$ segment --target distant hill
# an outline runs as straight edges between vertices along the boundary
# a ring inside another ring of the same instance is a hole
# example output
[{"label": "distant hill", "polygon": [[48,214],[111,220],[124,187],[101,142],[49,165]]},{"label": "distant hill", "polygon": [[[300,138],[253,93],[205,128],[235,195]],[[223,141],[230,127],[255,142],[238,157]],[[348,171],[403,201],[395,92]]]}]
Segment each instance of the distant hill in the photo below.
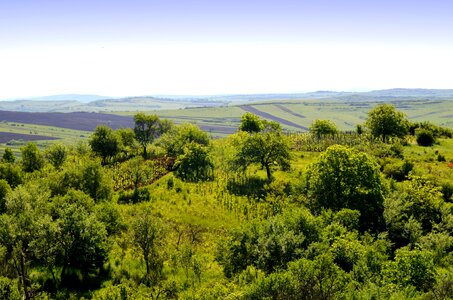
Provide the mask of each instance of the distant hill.
[{"label": "distant hill", "polygon": [[144,111],[178,109],[200,107],[213,107],[237,105],[245,105],[258,102],[313,100],[337,100],[355,102],[407,100],[453,100],[453,89],[410,89],[396,88],[394,89],[378,90],[365,92],[319,91],[304,93],[266,94],[223,95],[181,96],[164,95],[156,96],[147,96],[116,98],[93,95],[86,95],[72,94],[47,96],[5,101],[0,101],[0,110],[32,112],[97,112]]},{"label": "distant hill", "polygon": [[112,99],[113,97],[102,96],[96,95],[71,94],[64,94],[62,95],[56,95],[46,96],[34,97],[22,99],[16,99],[18,100],[22,100],[43,101],[78,101],[83,103],[87,103],[93,101],[104,99]]}]

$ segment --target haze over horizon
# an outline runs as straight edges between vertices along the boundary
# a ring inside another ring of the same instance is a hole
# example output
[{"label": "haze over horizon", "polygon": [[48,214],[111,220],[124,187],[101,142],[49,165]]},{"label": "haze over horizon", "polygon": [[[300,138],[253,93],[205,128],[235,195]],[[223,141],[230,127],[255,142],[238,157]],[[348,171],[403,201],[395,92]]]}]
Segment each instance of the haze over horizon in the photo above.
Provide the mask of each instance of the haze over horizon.
[{"label": "haze over horizon", "polygon": [[453,88],[451,80],[453,40],[453,3],[446,1],[326,1],[219,1],[193,0],[141,1],[43,1],[20,0],[0,3],[0,99],[65,94],[94,94],[115,97],[142,95],[199,95],[234,94],[291,93],[324,90],[347,91],[398,88]]}]

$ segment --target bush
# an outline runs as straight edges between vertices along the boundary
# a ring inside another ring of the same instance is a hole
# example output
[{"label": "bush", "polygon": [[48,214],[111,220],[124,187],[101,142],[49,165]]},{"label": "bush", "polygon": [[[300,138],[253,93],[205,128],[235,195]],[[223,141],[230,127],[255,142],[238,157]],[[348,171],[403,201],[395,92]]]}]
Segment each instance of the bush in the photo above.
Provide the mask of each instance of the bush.
[{"label": "bush", "polygon": [[146,188],[141,188],[135,190],[131,192],[120,192],[118,200],[119,203],[136,203],[148,201],[150,200],[150,193],[148,189]]},{"label": "bush", "polygon": [[398,181],[402,181],[406,179],[409,173],[409,172],[413,170],[414,164],[411,162],[406,160],[400,163],[394,163],[386,164],[384,167],[383,172],[387,177],[392,178]]},{"label": "bush", "polygon": [[424,129],[419,129],[421,130],[416,130],[416,140],[418,145],[423,146],[431,146],[435,143],[435,139],[434,135],[431,131]]}]

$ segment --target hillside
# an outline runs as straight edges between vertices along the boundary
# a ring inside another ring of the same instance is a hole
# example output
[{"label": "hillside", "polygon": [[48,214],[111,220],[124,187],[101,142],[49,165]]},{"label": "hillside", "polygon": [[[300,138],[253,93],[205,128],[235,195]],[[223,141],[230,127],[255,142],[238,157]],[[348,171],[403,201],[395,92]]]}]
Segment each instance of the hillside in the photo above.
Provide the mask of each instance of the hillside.
[{"label": "hillside", "polygon": [[[451,299],[453,295],[453,205],[453,130],[422,123],[410,133],[404,116],[397,117],[400,127],[388,132],[390,139],[382,139],[380,133],[294,133],[287,135],[275,124],[249,113],[240,123],[242,130],[224,138],[212,140],[208,134],[190,123],[159,130],[166,121],[153,119],[150,134],[146,125],[135,134],[132,130],[113,130],[107,126],[90,133],[90,143],[56,144],[41,150],[31,143],[21,148],[21,158],[8,151],[1,151],[0,175],[0,298],[9,300],[32,299],[264,299]],[[420,146],[420,132],[433,137],[432,146]]]}]

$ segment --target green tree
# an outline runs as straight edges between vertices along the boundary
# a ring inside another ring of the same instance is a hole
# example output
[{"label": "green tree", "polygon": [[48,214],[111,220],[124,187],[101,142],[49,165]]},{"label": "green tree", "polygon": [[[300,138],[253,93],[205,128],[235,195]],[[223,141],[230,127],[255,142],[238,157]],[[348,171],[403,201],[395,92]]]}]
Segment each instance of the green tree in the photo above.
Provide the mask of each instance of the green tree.
[{"label": "green tree", "polygon": [[60,169],[64,163],[67,157],[68,153],[66,146],[62,144],[53,144],[51,147],[46,150],[46,156],[47,158],[50,162],[56,169]]},{"label": "green tree", "polygon": [[213,178],[213,173],[214,165],[210,157],[209,153],[208,148],[196,143],[192,142],[185,146],[183,154],[179,155],[175,163],[176,176],[184,180],[193,182],[209,180]]},{"label": "green tree", "polygon": [[170,129],[172,125],[170,121],[164,120],[160,120],[157,115],[147,115],[143,113],[137,113],[134,117],[135,126],[134,127],[135,138],[140,144],[143,148],[143,157],[146,158],[147,156],[147,146],[152,143],[155,139],[159,137]]},{"label": "green tree", "polygon": [[43,167],[45,163],[44,156],[36,145],[36,144],[30,142],[25,146],[21,148],[22,160],[21,162],[23,170],[26,172],[32,172],[38,170],[39,170]]},{"label": "green tree", "polygon": [[109,157],[113,157],[119,152],[120,142],[118,137],[112,129],[107,126],[101,125],[97,126],[94,132],[91,136],[89,141],[92,151],[101,156],[102,160],[102,164],[105,165]]},{"label": "green tree", "polygon": [[31,299],[35,295],[35,291],[30,273],[32,266],[36,261],[33,246],[38,237],[39,223],[43,218],[50,194],[34,185],[28,184],[19,186],[7,196],[6,213],[0,215],[0,249],[3,245],[10,263],[16,273],[18,279],[25,299]]},{"label": "green tree", "polygon": [[15,161],[15,156],[13,152],[10,148],[5,148],[4,153],[2,157],[3,162],[8,163],[14,163]]},{"label": "green tree", "polygon": [[232,167],[235,169],[240,169],[244,170],[249,166],[256,163],[266,170],[268,181],[272,181],[272,168],[275,166],[279,166],[282,168],[288,168],[290,159],[290,150],[288,138],[283,134],[278,124],[279,123],[269,122],[261,132],[249,134],[240,135],[239,141],[237,146],[238,150],[232,161]]},{"label": "green tree", "polygon": [[112,191],[112,187],[110,178],[106,175],[104,170],[98,163],[92,162],[84,166],[80,174],[80,178],[76,178],[79,184],[79,188],[91,197],[96,201],[102,200],[106,200],[110,198]]},{"label": "green tree", "polygon": [[319,138],[322,136],[329,135],[333,135],[339,132],[335,123],[329,120],[323,120],[317,119],[310,125],[309,130],[309,132]]},{"label": "green tree", "polygon": [[208,134],[195,125],[190,123],[185,123],[175,127],[161,137],[160,144],[165,150],[168,156],[176,158],[184,153],[184,149],[187,145],[191,143],[195,143],[204,146],[209,146],[210,140]]},{"label": "green tree", "polygon": [[314,163],[309,166],[306,179],[307,195],[311,202],[312,207],[316,209],[323,208],[329,208],[336,211],[346,208],[357,210],[361,213],[360,222],[362,230],[371,229],[381,229],[383,218],[383,187],[380,176],[379,167],[375,161],[366,154],[344,146],[339,145],[335,145],[328,148]]},{"label": "green tree", "polygon": [[6,180],[1,179],[0,182],[0,214],[6,212],[6,196],[11,192],[11,188],[10,186]]},{"label": "green tree", "polygon": [[368,118],[366,122],[366,126],[370,129],[373,136],[382,138],[383,143],[388,141],[388,137],[404,137],[408,133],[409,127],[409,123],[405,116],[402,112],[397,111],[393,105],[387,104],[381,104],[373,108],[368,114]]},{"label": "green tree", "polygon": [[4,164],[0,164],[0,179],[2,179],[6,180],[11,187],[14,188],[20,184],[23,183],[23,176],[21,168],[17,165],[8,163],[2,163]]},{"label": "green tree", "polygon": [[146,278],[149,285],[154,286],[158,285],[163,277],[163,259],[161,251],[163,239],[163,227],[156,218],[152,216],[149,210],[147,209],[138,215],[132,225],[134,243],[140,250],[145,262],[146,270]]},{"label": "green tree", "polygon": [[241,131],[243,131],[251,133],[255,133],[259,132],[263,129],[264,125],[261,119],[257,116],[251,113],[247,112],[241,116],[241,123],[239,129]]}]

